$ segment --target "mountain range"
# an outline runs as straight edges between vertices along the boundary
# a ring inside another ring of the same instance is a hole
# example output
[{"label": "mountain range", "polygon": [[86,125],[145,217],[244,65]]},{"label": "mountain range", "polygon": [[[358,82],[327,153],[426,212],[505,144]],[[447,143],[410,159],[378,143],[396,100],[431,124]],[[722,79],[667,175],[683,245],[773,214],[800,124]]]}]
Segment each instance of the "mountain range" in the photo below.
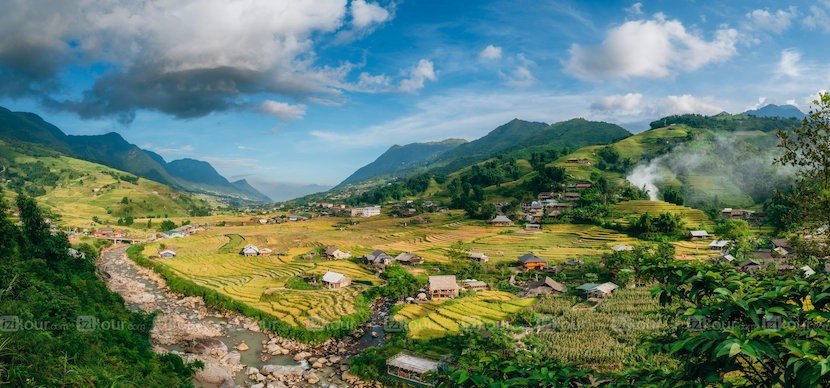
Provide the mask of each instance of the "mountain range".
[{"label": "mountain range", "polygon": [[168,163],[159,155],[151,151],[143,150],[137,146],[128,142],[115,132],[102,135],[84,136],[67,135],[58,128],[32,113],[16,112],[0,107],[0,136],[43,145],[70,156],[98,163],[186,191],[259,202],[271,202],[270,198],[258,191],[243,180],[231,183],[217,172],[209,163],[192,159],[175,160]]},{"label": "mountain range", "polygon": [[615,124],[591,121],[578,118],[553,124],[526,121],[515,119],[496,128],[483,137],[470,142],[458,139],[449,139],[441,142],[421,143],[414,143],[403,146],[395,145],[371,163],[361,168],[341,183],[338,187],[375,180],[390,180],[421,171],[428,171],[438,174],[448,174],[499,155],[521,159],[528,159],[533,152],[538,152],[553,148],[558,150],[565,148],[572,150],[596,144],[608,144],[630,136],[630,132]]}]

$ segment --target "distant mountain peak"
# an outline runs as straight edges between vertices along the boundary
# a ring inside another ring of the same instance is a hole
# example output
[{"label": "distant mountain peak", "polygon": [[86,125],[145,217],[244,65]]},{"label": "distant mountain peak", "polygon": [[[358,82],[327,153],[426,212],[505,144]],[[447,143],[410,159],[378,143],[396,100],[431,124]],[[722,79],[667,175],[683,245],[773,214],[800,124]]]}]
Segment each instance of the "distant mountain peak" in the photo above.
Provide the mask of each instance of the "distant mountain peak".
[{"label": "distant mountain peak", "polygon": [[467,142],[463,139],[450,138],[439,142],[413,143],[402,146],[396,144],[391,147],[371,163],[359,169],[354,173],[339,184],[341,185],[360,182],[381,175],[394,173],[400,171],[425,165],[434,160],[441,155]]},{"label": "distant mountain peak", "polygon": [[760,108],[743,112],[743,114],[761,117],[775,117],[788,118],[795,117],[800,119],[806,117],[807,115],[794,105],[781,105],[769,104]]}]

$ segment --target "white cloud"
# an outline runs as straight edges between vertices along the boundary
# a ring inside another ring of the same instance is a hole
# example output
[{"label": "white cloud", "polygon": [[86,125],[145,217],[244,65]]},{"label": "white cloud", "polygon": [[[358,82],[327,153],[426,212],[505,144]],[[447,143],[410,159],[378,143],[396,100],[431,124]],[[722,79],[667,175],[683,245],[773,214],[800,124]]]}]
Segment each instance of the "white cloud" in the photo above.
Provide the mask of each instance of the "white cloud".
[{"label": "white cloud", "polygon": [[640,93],[629,93],[625,95],[614,95],[602,97],[590,105],[590,109],[600,111],[631,111],[640,107],[644,96]]},{"label": "white cloud", "polygon": [[386,89],[389,85],[390,81],[388,77],[382,74],[374,76],[366,72],[360,74],[358,83],[357,85],[360,89],[368,91],[371,90],[381,90]]},{"label": "white cloud", "polygon": [[[803,20],[804,25],[813,30],[818,29],[822,29],[826,32],[830,32],[830,17],[824,9],[818,5],[814,5],[810,7],[811,14],[805,17]],[[830,8],[830,3],[824,2],[823,4],[826,8]]]},{"label": "white cloud", "polygon": [[195,151],[195,147],[191,145],[187,145],[177,148],[157,148],[153,150],[155,152],[159,154],[186,155],[191,155]]},{"label": "white cloud", "polygon": [[643,4],[640,2],[636,2],[638,3],[634,3],[631,7],[627,8],[624,9],[624,11],[632,15],[641,15],[643,14],[642,7]]},{"label": "white cloud", "polygon": [[301,104],[297,105],[291,105],[286,103],[268,100],[261,102],[259,108],[261,112],[276,117],[282,121],[287,122],[296,119],[301,119],[304,115],[306,111],[306,106]]},{"label": "white cloud", "polygon": [[401,80],[399,85],[398,90],[405,93],[413,93],[418,91],[424,87],[425,80],[435,81],[437,79],[432,62],[422,58],[417,65],[409,71],[409,78]]},{"label": "white cloud", "polygon": [[676,115],[692,113],[707,115],[715,115],[725,110],[716,105],[711,98],[698,98],[688,94],[678,96],[669,96],[664,100],[657,102],[654,106],[653,111],[657,116]]},{"label": "white cloud", "polygon": [[260,161],[256,159],[247,158],[229,159],[210,156],[201,156],[198,158],[211,164],[217,171],[233,171],[244,170],[248,171],[253,170],[266,170],[270,169],[259,165]]},{"label": "white cloud", "polygon": [[[520,63],[509,75],[499,71],[499,75],[505,80],[508,85],[521,88],[529,86],[535,83],[536,80],[529,68],[536,65],[534,61],[527,59],[523,53],[516,54],[516,60]],[[511,57],[511,63],[513,60]]]},{"label": "white cloud", "polygon": [[666,20],[664,15],[656,13],[653,20],[629,21],[607,31],[605,40],[600,45],[587,47],[574,44],[570,50],[571,58],[565,62],[565,72],[585,80],[595,80],[607,78],[630,77],[660,78],[670,76],[681,71],[693,71],[711,63],[723,62],[737,54],[735,46],[739,39],[738,33],[735,29],[723,28],[716,31],[714,39],[708,41],[696,34],[688,32],[679,20]]},{"label": "white cloud", "polygon": [[352,17],[351,23],[354,28],[361,29],[374,24],[380,24],[390,18],[390,12],[376,3],[368,3],[363,0],[353,0],[350,7],[350,10]]},{"label": "white cloud", "polygon": [[751,12],[746,14],[746,16],[749,21],[749,27],[754,30],[766,31],[779,34],[791,27],[792,21],[798,14],[796,7],[791,6],[786,10],[779,10],[773,13],[772,13],[767,10],[756,9]]},{"label": "white cloud", "polygon": [[781,58],[777,66],[776,71],[777,75],[785,75],[791,77],[799,77],[802,71],[802,67],[799,63],[802,55],[798,50],[792,49],[786,49],[781,52]]},{"label": "white cloud", "polygon": [[502,58],[502,48],[491,45],[489,45],[479,53],[480,59],[485,60],[496,60]]}]

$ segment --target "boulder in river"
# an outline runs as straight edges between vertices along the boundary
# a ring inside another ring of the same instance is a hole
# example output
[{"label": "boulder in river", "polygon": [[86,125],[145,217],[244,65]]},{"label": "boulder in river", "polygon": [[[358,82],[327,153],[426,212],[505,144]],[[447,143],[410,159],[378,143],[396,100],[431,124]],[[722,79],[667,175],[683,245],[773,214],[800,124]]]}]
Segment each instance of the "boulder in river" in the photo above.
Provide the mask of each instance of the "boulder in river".
[{"label": "boulder in river", "polygon": [[204,383],[213,384],[221,384],[227,379],[233,378],[232,377],[229,371],[217,364],[213,363],[205,363],[204,369],[197,371],[195,376],[197,380]]},{"label": "boulder in river", "polygon": [[248,344],[247,346],[244,342],[240,344],[235,348],[240,351],[244,351],[249,349]]},{"label": "boulder in river", "polygon": [[226,345],[219,339],[208,337],[198,337],[190,341],[187,348],[188,351],[196,354],[224,356],[228,351],[227,345]]}]

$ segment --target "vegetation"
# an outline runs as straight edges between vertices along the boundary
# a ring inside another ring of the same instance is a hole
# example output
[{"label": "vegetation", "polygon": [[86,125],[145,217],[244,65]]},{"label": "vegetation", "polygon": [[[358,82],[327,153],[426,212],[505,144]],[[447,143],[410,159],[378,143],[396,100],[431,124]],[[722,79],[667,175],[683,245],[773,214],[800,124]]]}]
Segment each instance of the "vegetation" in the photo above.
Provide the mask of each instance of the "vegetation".
[{"label": "vegetation", "polygon": [[[149,339],[154,315],[127,311],[122,297],[109,291],[97,275],[94,263],[98,251],[87,245],[78,247],[87,257],[78,259],[66,253],[69,246],[65,234],[50,235],[41,211],[31,198],[19,196],[16,205],[21,212],[22,228],[17,228],[5,217],[9,206],[0,197],[0,268],[0,313],[6,321],[0,340],[0,384],[8,383],[14,386],[159,386],[190,387],[195,365],[185,365],[177,355],[158,356],[150,350]],[[91,317],[99,322],[111,324],[111,329],[78,330],[80,317]]]}]

